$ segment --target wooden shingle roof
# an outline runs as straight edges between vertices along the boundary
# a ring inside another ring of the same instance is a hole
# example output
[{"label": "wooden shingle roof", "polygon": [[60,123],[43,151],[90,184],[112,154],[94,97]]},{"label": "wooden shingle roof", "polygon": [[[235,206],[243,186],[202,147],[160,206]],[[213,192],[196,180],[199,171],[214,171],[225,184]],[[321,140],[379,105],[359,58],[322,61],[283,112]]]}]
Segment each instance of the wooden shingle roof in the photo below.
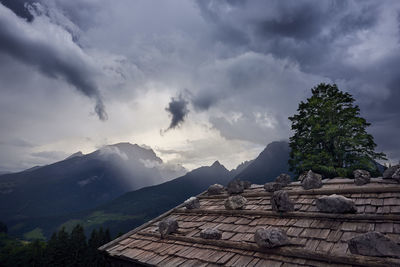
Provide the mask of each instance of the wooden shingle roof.
[{"label": "wooden shingle roof", "polygon": [[[103,246],[99,248],[112,259],[128,265],[132,264],[156,266],[210,266],[215,265],[238,266],[380,266],[400,266],[400,258],[363,256],[349,253],[347,241],[355,236],[372,231],[380,232],[400,244],[400,184],[387,179],[373,178],[370,183],[362,186],[355,185],[352,179],[326,179],[322,188],[305,191],[297,181],[284,188],[295,204],[295,212],[278,213],[271,209],[270,199],[272,194],[265,191],[262,186],[253,185],[242,194],[248,201],[244,210],[226,210],[224,204],[227,194],[208,196],[205,192],[199,195],[200,209],[188,210],[181,205]],[[354,200],[357,208],[357,214],[333,214],[319,212],[315,205],[315,201],[318,197],[335,193]],[[267,228],[273,226],[285,230],[292,244],[278,248],[266,249],[259,248],[254,241],[254,231],[261,227]],[[178,233],[171,234],[162,240],[158,231],[158,223],[166,217],[173,217],[178,221],[179,227]],[[222,238],[218,240],[201,239],[199,234],[202,229],[215,227],[222,232]]]}]

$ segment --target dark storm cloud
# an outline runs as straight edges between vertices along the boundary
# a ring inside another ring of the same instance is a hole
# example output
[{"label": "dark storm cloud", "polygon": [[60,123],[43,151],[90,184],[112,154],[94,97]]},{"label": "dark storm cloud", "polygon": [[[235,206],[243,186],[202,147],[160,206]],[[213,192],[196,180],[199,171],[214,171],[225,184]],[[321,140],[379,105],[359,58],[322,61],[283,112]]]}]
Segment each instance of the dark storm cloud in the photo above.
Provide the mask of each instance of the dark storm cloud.
[{"label": "dark storm cloud", "polygon": [[389,88],[389,97],[382,101],[373,102],[366,105],[366,114],[372,123],[371,132],[375,138],[375,142],[377,143],[379,148],[385,152],[389,158],[395,159],[399,160],[396,164],[400,162],[400,143],[398,136],[400,129],[400,111],[399,107],[400,103],[399,101],[400,97],[400,71],[400,58],[396,65],[392,66],[393,73],[389,74],[393,78],[388,81],[387,88]]},{"label": "dark storm cloud", "polygon": [[[394,136],[390,141],[381,137],[389,135],[383,131],[394,133],[400,131],[400,110],[398,106],[400,91],[399,71],[400,67],[399,30],[399,5],[394,1],[339,1],[335,0],[327,1],[285,1],[273,0],[269,1],[257,0],[238,1],[220,0],[198,0],[197,4],[204,19],[213,26],[215,41],[224,43],[226,49],[248,51],[252,51],[282,59],[287,59],[297,64],[302,72],[328,78],[330,81],[337,82],[342,90],[349,91],[354,96],[361,108],[362,114],[372,123],[371,132],[375,132],[379,150],[389,151],[395,157],[400,157],[400,153],[394,153],[393,147],[399,148],[400,144]],[[213,99],[209,96],[196,98],[195,106],[206,109],[219,101],[218,94]],[[246,87],[247,80],[231,71],[232,80],[236,80],[242,87]],[[397,40],[395,46],[390,39],[390,35],[394,35]],[[397,29],[392,33],[385,32],[392,28]],[[391,17],[396,17],[396,22],[391,21]],[[236,87],[231,86],[231,92]]]},{"label": "dark storm cloud", "polygon": [[310,68],[316,72],[324,60],[332,59],[332,50],[336,49],[334,41],[341,36],[355,34],[359,30],[371,28],[377,20],[379,6],[375,2],[365,1],[359,1],[351,2],[334,0],[328,1],[315,1],[311,0],[295,1],[281,1],[275,0],[271,1],[255,0],[242,1],[238,3],[234,1],[199,0],[197,3],[205,19],[213,23],[217,32],[214,36],[222,36],[225,44],[233,46],[243,46],[251,50],[264,53],[271,53],[280,58],[291,58],[302,64],[302,68]]},{"label": "dark storm cloud", "polygon": [[32,21],[34,17],[33,16],[29,11],[26,5],[26,4],[30,3],[34,3],[33,2],[32,0],[0,0],[0,3],[12,10],[15,14],[27,20],[28,21]]},{"label": "dark storm cloud", "polygon": [[[387,111],[387,115],[394,115],[399,113],[400,99],[400,71],[399,71],[394,79],[389,82],[388,87],[390,89],[391,93],[391,97],[384,101],[382,107],[383,108]],[[396,66],[397,70],[400,70],[400,61],[399,64]],[[400,118],[397,122],[400,127]]]},{"label": "dark storm cloud", "polygon": [[318,6],[313,3],[309,2],[302,5],[295,5],[290,7],[281,2],[276,11],[279,16],[263,19],[254,23],[255,33],[267,38],[270,36],[278,36],[297,39],[300,40],[305,40],[319,33],[324,24],[324,14]]},{"label": "dark storm cloud", "polygon": [[[8,9],[0,4],[0,53],[8,55],[26,64],[37,68],[40,72],[49,77],[63,79],[73,86],[80,92],[96,101],[95,112],[101,120],[107,120],[107,114],[99,91],[93,78],[95,72],[91,66],[86,62],[85,56],[78,46],[69,41],[70,47],[63,47],[64,42],[52,43],[52,37],[43,35],[29,23],[26,22],[16,16]],[[53,34],[61,34],[57,32]]]},{"label": "dark storm cloud", "polygon": [[171,121],[170,125],[167,130],[176,128],[177,127],[182,123],[183,123],[185,118],[189,112],[188,107],[188,101],[186,100],[180,95],[180,96],[176,98],[172,97],[170,102],[169,102],[168,106],[165,110],[171,115]]}]

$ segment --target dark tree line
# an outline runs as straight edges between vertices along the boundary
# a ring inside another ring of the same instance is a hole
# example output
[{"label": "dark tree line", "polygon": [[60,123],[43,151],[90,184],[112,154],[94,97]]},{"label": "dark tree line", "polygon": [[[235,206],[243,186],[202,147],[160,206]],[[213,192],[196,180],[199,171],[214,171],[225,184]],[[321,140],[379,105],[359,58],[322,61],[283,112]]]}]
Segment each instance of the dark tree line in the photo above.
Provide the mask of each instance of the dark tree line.
[{"label": "dark tree line", "polygon": [[80,225],[76,225],[69,234],[64,228],[53,234],[47,242],[38,240],[32,242],[20,241],[8,236],[6,231],[0,232],[0,266],[52,266],[107,266],[104,258],[96,248],[112,240],[108,229],[104,231],[102,228],[93,230],[88,240],[84,232],[84,228]]}]

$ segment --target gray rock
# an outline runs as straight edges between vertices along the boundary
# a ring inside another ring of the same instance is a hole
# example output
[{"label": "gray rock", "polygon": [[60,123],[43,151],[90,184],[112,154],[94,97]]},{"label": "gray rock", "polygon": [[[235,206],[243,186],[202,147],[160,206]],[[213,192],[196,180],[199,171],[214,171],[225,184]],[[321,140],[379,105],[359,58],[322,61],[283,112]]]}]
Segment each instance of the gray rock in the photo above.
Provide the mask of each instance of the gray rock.
[{"label": "gray rock", "polygon": [[184,202],[184,206],[187,208],[185,209],[198,209],[200,208],[200,204],[199,199],[195,197],[192,197],[188,199]]},{"label": "gray rock", "polygon": [[362,178],[371,178],[371,176],[369,172],[365,170],[359,169],[355,170],[354,169],[353,174],[355,178],[361,177]]},{"label": "gray rock", "polygon": [[208,195],[218,195],[223,193],[224,189],[225,188],[221,185],[219,184],[215,184],[210,186],[209,187],[207,191]]},{"label": "gray rock", "polygon": [[396,257],[400,257],[400,245],[398,244],[381,233],[377,232],[368,232],[368,233],[357,236],[349,240],[348,245],[349,249],[351,253],[356,254],[367,256]]},{"label": "gray rock", "polygon": [[243,209],[245,206],[247,202],[247,199],[240,195],[234,195],[236,196],[231,196],[227,199],[225,200],[224,204],[226,209],[231,210]]},{"label": "gray rock", "polygon": [[358,185],[363,185],[371,182],[370,181],[371,176],[369,172],[365,170],[358,169],[354,171],[353,170],[354,180],[355,184]]},{"label": "gray rock", "polygon": [[272,208],[274,211],[283,212],[293,211],[294,209],[294,204],[289,197],[288,193],[284,190],[278,190],[280,191],[275,191],[271,197],[271,202]]},{"label": "gray rock", "polygon": [[[397,172],[400,168],[400,163],[399,165],[395,165],[388,168],[384,171],[383,175],[383,179],[393,178],[394,174],[395,176],[396,170]],[[399,175],[399,173],[396,174]]]},{"label": "gray rock", "polygon": [[162,238],[163,238],[168,235],[177,231],[178,229],[178,222],[173,218],[168,218],[161,221],[158,226],[159,230],[159,234],[160,233]]},{"label": "gray rock", "polygon": [[273,228],[266,229],[262,228],[257,229],[254,235],[254,239],[257,245],[262,248],[271,248],[285,245],[289,243],[288,237],[284,231],[280,229],[271,227]]},{"label": "gray rock", "polygon": [[282,189],[283,187],[284,186],[280,183],[274,182],[270,182],[265,184],[264,183],[264,187],[265,191],[270,192],[274,192]]},{"label": "gray rock", "polygon": [[241,181],[243,188],[246,189],[250,188],[252,183],[250,181],[246,180],[242,181]]},{"label": "gray rock", "polygon": [[227,185],[227,190],[229,194],[239,194],[243,192],[244,191],[244,187],[242,181],[236,179],[232,181]]},{"label": "gray rock", "polygon": [[205,228],[207,229],[203,229],[200,233],[200,237],[204,239],[217,239],[215,240],[221,239],[222,235],[222,234],[218,229],[212,228]]},{"label": "gray rock", "polygon": [[286,186],[291,183],[292,180],[291,179],[290,175],[286,174],[287,173],[283,173],[279,175],[275,180],[276,183],[279,183],[283,185],[284,186]]},{"label": "gray rock", "polygon": [[301,178],[301,183],[304,189],[309,190],[307,189],[312,189],[321,188],[323,184],[322,183],[322,176],[319,174],[315,173],[310,170],[302,177]]},{"label": "gray rock", "polygon": [[331,213],[356,213],[357,211],[354,201],[343,196],[334,194],[333,195],[320,197],[316,201],[316,205],[318,209],[322,212]]},{"label": "gray rock", "polygon": [[354,183],[359,186],[364,185],[370,183],[370,178],[366,178],[358,177],[359,178],[354,178]]},{"label": "gray rock", "polygon": [[393,173],[392,178],[393,179],[394,179],[398,182],[400,182],[400,168],[399,168]]}]

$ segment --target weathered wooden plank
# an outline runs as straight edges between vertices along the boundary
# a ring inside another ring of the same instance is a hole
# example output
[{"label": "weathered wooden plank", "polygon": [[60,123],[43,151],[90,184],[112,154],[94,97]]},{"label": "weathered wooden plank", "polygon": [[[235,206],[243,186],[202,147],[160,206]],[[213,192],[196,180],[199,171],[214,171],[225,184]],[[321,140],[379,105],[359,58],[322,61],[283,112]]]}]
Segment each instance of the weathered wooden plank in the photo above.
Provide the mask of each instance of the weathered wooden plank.
[{"label": "weathered wooden plank", "polygon": [[[287,190],[289,195],[314,195],[339,194],[376,193],[399,193],[400,185],[392,185],[388,186],[365,187],[357,186],[353,186],[345,188],[325,188],[306,190]],[[244,192],[241,196],[248,197],[269,197],[273,194],[269,192]],[[225,194],[208,196],[209,195],[204,194],[198,196],[198,198],[203,199],[221,199],[226,198],[230,195]]]},{"label": "weathered wooden plank", "polygon": [[[399,222],[400,220],[400,214],[336,214],[317,212],[311,212],[307,213],[303,212],[291,212],[279,213],[274,211],[256,210],[210,210],[200,209],[190,210],[180,209],[173,212],[176,214],[209,214],[231,216],[242,216],[246,215],[251,216],[258,216],[278,218],[304,218],[313,219],[318,218],[327,219],[331,219],[343,221],[349,220],[350,221],[368,221],[376,223],[380,221],[385,222],[392,222],[390,221]],[[233,222],[236,218],[231,218]]]}]

